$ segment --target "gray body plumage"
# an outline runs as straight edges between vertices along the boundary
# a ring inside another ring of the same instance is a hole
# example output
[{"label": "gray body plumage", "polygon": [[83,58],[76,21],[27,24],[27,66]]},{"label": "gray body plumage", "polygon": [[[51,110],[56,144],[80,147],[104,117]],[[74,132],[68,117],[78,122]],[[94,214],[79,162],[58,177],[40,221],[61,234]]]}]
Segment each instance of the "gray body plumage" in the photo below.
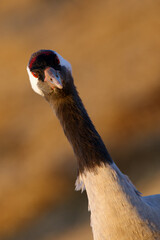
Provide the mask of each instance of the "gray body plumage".
[{"label": "gray body plumage", "polygon": [[[97,167],[93,172],[87,171],[82,175],[80,176],[80,180],[83,181],[87,194],[89,203],[89,208],[91,212],[91,224],[94,237],[94,240],[160,240],[160,195],[156,195],[143,197],[140,194],[135,188],[129,179],[119,170],[117,166],[113,162],[113,164],[101,167]],[[76,188],[79,189],[78,183]]]}]

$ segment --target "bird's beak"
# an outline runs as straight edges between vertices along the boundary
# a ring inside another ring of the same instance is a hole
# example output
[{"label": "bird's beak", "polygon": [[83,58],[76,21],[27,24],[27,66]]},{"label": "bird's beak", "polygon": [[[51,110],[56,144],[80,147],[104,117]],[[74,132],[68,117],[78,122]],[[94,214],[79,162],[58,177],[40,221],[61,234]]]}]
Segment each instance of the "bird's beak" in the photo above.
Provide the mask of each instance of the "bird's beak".
[{"label": "bird's beak", "polygon": [[50,87],[54,89],[55,87],[60,89],[64,88],[63,87],[60,76],[59,72],[54,69],[55,68],[49,67],[45,69],[44,72],[45,77],[44,80],[46,82],[50,85]]}]

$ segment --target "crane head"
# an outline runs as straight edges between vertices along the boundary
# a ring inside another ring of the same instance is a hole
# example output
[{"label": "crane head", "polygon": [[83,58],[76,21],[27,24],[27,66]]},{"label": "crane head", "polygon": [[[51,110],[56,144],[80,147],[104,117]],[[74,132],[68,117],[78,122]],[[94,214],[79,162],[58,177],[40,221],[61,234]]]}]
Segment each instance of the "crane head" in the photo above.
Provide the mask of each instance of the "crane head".
[{"label": "crane head", "polygon": [[70,63],[57,53],[55,51],[49,50],[40,50],[32,54],[27,67],[27,71],[29,76],[30,82],[32,87],[35,92],[43,96],[47,94],[53,93],[55,94],[61,91],[64,91],[66,86],[68,82],[72,80],[73,82],[72,75],[72,69]]}]

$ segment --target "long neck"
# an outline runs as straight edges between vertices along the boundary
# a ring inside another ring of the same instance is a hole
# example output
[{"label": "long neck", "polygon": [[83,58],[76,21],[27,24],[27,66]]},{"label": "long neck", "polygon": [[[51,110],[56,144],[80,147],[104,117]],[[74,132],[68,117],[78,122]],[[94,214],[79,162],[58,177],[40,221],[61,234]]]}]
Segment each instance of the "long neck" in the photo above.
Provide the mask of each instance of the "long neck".
[{"label": "long neck", "polygon": [[102,140],[95,128],[88,115],[78,94],[76,89],[73,85],[72,89],[71,94],[63,97],[57,98],[56,99],[51,96],[48,100],[53,107],[57,116],[58,117],[63,128],[65,134],[72,146],[76,156],[78,160],[79,168],[80,172],[83,172],[84,169],[91,169],[98,165],[99,166],[105,163],[111,164],[112,161]]},{"label": "long neck", "polygon": [[[71,144],[78,160],[80,173],[79,178],[82,180],[87,192],[91,214],[91,223],[93,230],[94,240],[106,240],[106,238],[115,240],[120,239],[139,239],[143,232],[147,229],[149,237],[144,239],[150,239],[151,232],[144,220],[148,210],[146,206],[143,210],[143,203],[139,194],[130,181],[121,172],[113,162],[109,155],[105,146],[101,138],[95,129],[93,124],[90,119],[74,86],[73,86],[72,91],[66,95],[65,94],[60,97],[56,97],[52,95],[46,97],[53,108],[62,125],[64,132]],[[126,233],[126,238],[124,238],[124,233]]]}]

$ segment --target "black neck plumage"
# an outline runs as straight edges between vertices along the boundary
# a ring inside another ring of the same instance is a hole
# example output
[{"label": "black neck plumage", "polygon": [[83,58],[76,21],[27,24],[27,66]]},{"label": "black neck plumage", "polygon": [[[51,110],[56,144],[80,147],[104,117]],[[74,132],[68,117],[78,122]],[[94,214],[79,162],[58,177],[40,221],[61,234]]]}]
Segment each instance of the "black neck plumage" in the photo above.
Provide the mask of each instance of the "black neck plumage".
[{"label": "black neck plumage", "polygon": [[79,166],[79,171],[82,173],[85,169],[90,170],[94,169],[97,165],[100,166],[104,164],[110,164],[113,162],[100,136],[96,130],[85,109],[76,89],[73,84],[71,93],[67,95],[57,97],[51,96],[47,99],[50,103],[54,110],[63,128],[65,134],[72,146],[75,154],[77,158]]}]

